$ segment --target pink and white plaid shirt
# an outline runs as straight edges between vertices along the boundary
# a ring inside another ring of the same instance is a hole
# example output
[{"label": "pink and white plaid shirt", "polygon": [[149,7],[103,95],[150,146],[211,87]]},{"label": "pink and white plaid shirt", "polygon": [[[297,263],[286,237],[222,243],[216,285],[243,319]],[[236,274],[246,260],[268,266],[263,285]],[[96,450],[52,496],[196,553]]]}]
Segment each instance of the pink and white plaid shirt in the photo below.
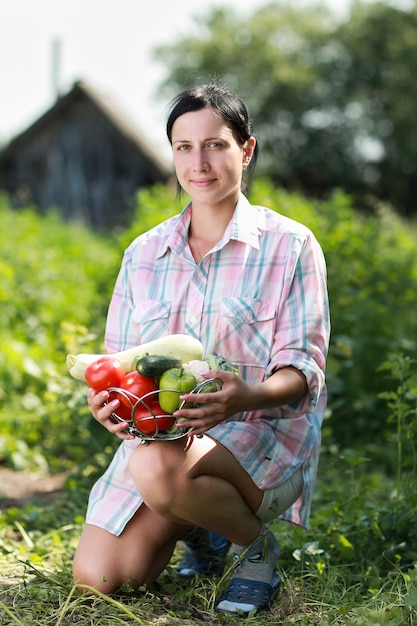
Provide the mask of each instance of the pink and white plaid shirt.
[{"label": "pink and white plaid shirt", "polygon": [[[274,487],[287,480],[296,469],[303,467],[304,488],[302,495],[280,518],[307,527],[319,455],[321,426],[326,405],[325,365],[330,329],[325,263],[322,251],[311,231],[302,225],[267,208],[252,205],[242,193],[233,217],[223,237],[197,265],[188,246],[188,232],[192,208],[189,204],[180,215],[171,218],[134,240],[126,250],[109,309],[106,331],[106,346],[111,353],[174,333],[185,333],[199,338],[207,353],[217,353],[231,360],[249,384],[259,383],[279,368],[291,365],[305,373],[310,394],[304,401],[274,409],[240,413],[211,429],[209,434],[229,449],[261,489]],[[126,441],[121,444],[109,468],[93,488],[90,498],[87,521],[119,535],[142,501],[126,468],[129,454],[139,442]]]}]

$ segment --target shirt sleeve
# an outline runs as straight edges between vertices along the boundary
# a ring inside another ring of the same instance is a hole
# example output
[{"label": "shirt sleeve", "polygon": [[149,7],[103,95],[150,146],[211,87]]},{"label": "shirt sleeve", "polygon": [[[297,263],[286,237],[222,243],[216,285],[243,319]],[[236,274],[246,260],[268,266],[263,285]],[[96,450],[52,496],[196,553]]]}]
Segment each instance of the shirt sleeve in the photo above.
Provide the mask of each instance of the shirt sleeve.
[{"label": "shirt sleeve", "polygon": [[274,342],[267,376],[284,367],[292,366],[303,372],[306,377],[309,393],[306,398],[284,408],[285,417],[293,417],[314,410],[325,385],[325,366],[330,334],[330,327],[326,264],[322,250],[313,234],[308,232],[303,241],[294,240],[287,262],[285,288],[281,298]]}]

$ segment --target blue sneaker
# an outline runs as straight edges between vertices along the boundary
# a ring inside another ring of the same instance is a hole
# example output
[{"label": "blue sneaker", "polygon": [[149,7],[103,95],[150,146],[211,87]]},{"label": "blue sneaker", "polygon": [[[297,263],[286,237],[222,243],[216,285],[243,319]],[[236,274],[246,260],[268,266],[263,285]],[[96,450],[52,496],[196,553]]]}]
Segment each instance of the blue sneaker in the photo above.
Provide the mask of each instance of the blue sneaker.
[{"label": "blue sneaker", "polygon": [[179,576],[186,578],[190,578],[196,575],[211,576],[221,576],[225,567],[227,555],[231,542],[224,537],[216,533],[202,529],[196,528],[184,538],[186,549],[182,560],[176,571]]},{"label": "blue sneaker", "polygon": [[234,546],[235,553],[234,558],[236,564],[233,575],[226,590],[216,606],[216,611],[246,615],[255,614],[259,611],[267,609],[275,595],[279,591],[281,579],[279,575],[274,571],[280,555],[279,545],[271,531],[264,531],[250,546]]}]

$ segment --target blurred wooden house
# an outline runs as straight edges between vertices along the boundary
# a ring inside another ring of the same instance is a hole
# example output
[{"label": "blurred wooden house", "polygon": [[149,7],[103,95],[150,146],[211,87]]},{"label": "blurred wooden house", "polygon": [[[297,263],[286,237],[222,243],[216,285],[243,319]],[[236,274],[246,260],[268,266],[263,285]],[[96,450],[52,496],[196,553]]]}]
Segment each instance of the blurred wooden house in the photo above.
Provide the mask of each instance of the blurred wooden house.
[{"label": "blurred wooden house", "polygon": [[67,94],[58,98],[55,104],[30,127],[12,140],[0,153],[0,189],[9,195],[11,204],[14,208],[35,205],[42,213],[51,208],[58,208],[65,220],[77,220],[97,230],[106,231],[115,227],[127,225],[135,203],[135,195],[138,189],[160,182],[165,183],[170,177],[170,168],[141,133],[109,99],[79,80]]}]

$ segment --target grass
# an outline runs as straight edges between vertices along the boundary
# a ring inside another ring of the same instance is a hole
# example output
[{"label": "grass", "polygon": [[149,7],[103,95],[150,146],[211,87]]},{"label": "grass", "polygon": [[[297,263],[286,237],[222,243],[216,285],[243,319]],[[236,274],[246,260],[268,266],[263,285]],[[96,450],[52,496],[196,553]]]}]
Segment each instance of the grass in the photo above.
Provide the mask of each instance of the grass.
[{"label": "grass", "polygon": [[[378,626],[417,626],[417,452],[415,444],[417,430],[416,389],[411,383],[411,362],[401,358],[383,366],[399,383],[396,391],[386,395],[391,412],[390,420],[396,425],[395,436],[376,444],[340,450],[324,426],[324,440],[309,531],[278,521],[270,525],[279,540],[281,548],[280,571],[283,583],[279,594],[272,602],[270,611],[243,620],[249,626],[288,625],[311,626],[361,626],[367,624]],[[230,626],[242,624],[242,616],[215,614],[214,606],[232,570],[231,562],[223,577],[218,579],[198,578],[186,582],[175,575],[175,567],[184,548],[179,544],[170,564],[155,584],[117,598],[94,594],[88,588],[83,596],[77,594],[72,582],[71,564],[83,523],[88,493],[95,475],[90,466],[69,477],[63,493],[48,506],[38,501],[20,508],[5,507],[0,517],[0,626],[107,626],[134,624],[164,626],[202,626],[206,624]],[[105,454],[99,465],[105,465]]]},{"label": "grass", "polygon": [[[279,521],[271,526],[279,539],[282,551],[280,570],[283,581],[280,594],[273,602],[270,611],[245,619],[247,626],[286,624],[331,626],[368,624],[398,626],[417,626],[417,555],[415,549],[417,530],[412,525],[416,510],[412,511],[405,500],[398,501],[395,491],[396,477],[389,478],[380,471],[365,471],[357,469],[367,463],[366,457],[357,457],[357,464],[343,455],[327,452],[322,460],[310,528],[308,532]],[[0,517],[0,625],[27,626],[50,625],[108,626],[133,624],[166,626],[233,625],[243,623],[240,616],[217,615],[214,610],[216,597],[226,582],[227,574],[221,579],[202,578],[185,582],[175,576],[175,564],[180,559],[182,548],[180,543],[169,567],[154,586],[142,589],[135,596],[115,597],[86,595],[81,598],[75,591],[71,577],[71,562],[82,526],[88,487],[81,479],[78,488],[72,479],[63,495],[46,507],[37,502],[19,509],[9,508]],[[411,537],[405,537],[400,524],[405,511],[410,511],[406,521]],[[396,524],[382,522],[393,510],[398,519]]]}]

